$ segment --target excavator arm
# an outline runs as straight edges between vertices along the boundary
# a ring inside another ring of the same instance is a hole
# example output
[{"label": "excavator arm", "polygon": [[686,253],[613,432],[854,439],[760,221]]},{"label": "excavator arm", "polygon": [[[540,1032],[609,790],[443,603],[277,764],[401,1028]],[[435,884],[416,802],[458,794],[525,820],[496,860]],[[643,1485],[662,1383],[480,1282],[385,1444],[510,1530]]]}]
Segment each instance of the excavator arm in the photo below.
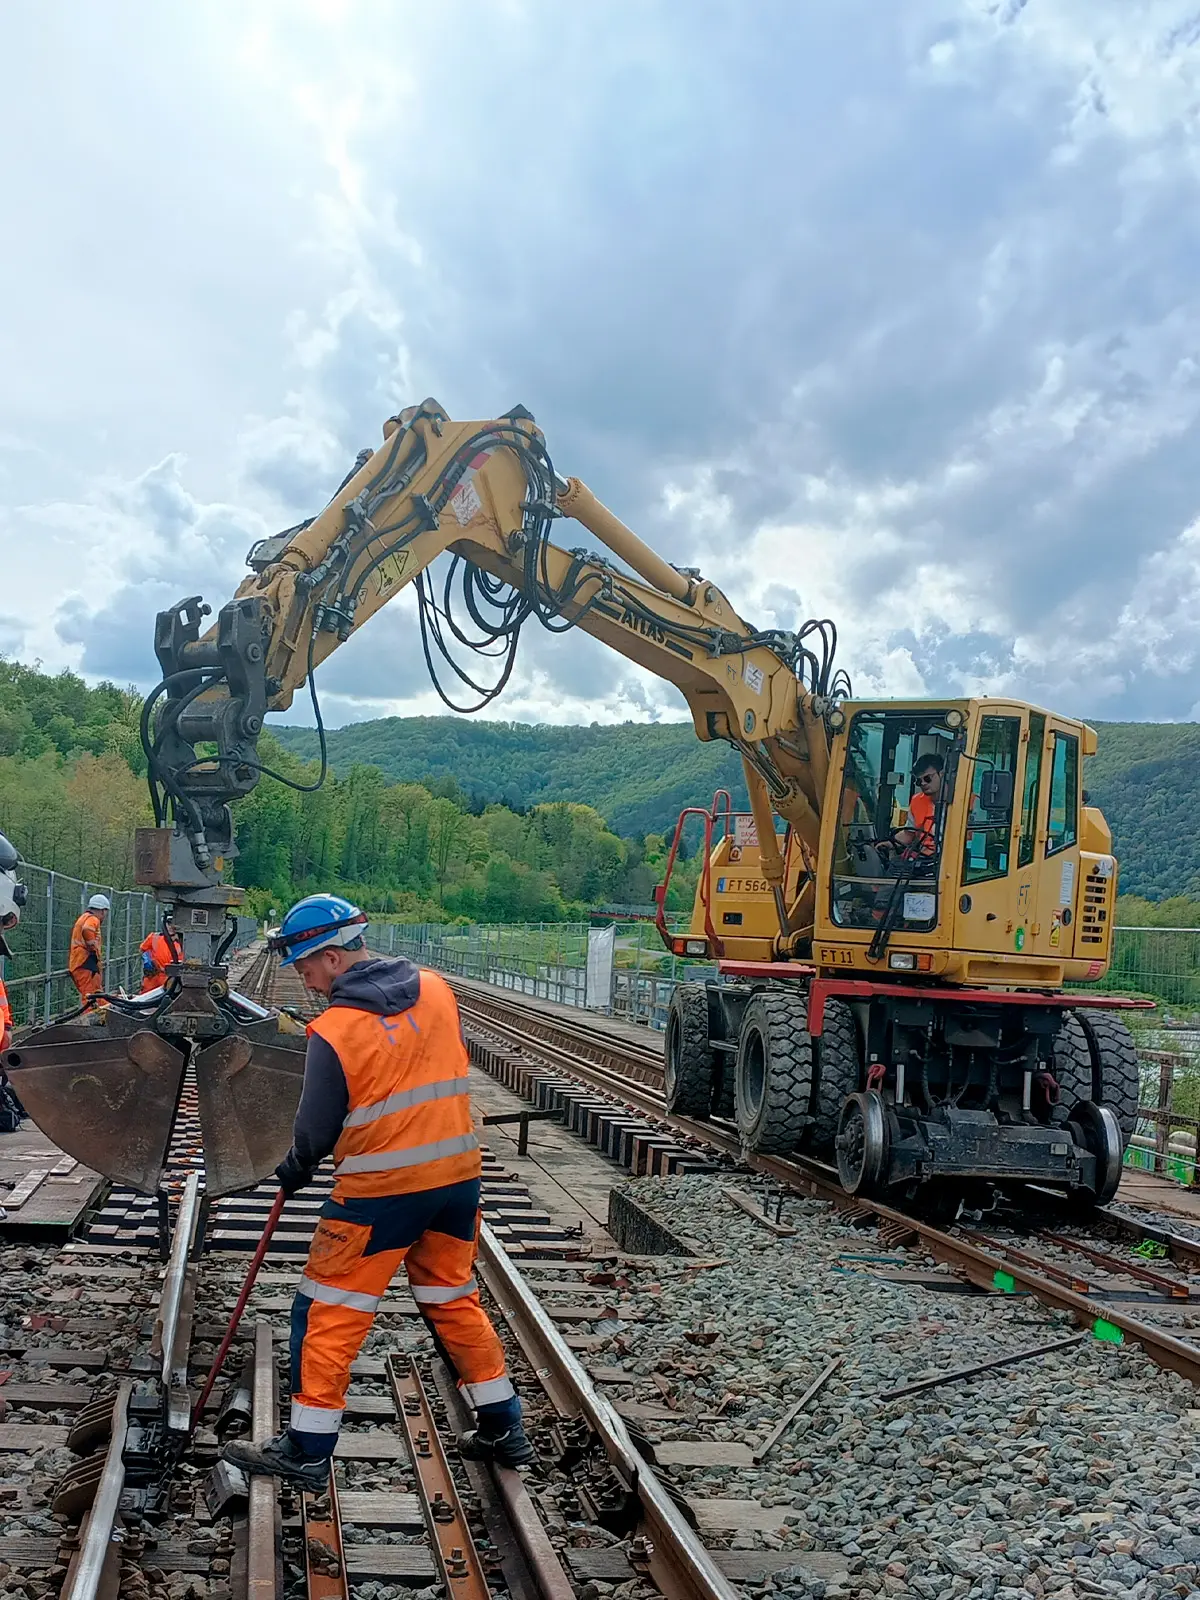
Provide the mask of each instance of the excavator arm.
[{"label": "excavator arm", "polygon": [[[152,1191],[161,1180],[189,1065],[194,1068],[209,1197],[248,1187],[268,1175],[286,1151],[303,1070],[303,1040],[290,1035],[287,1022],[231,991],[224,959],[230,942],[228,915],[244,892],[223,880],[235,851],[231,806],[267,773],[257,748],[267,712],[286,711],[306,683],[320,722],[314,675],[323,662],[407,586],[415,586],[421,645],[433,672],[440,653],[465,684],[473,680],[454,658],[470,648],[501,659],[497,680],[479,695],[485,704],[509,677],[521,628],[532,617],[554,632],[576,627],[680,688],[700,739],[725,739],[741,752],[759,837],[763,873],[773,888],[782,941],[796,934],[797,902],[788,908],[773,812],[790,823],[809,863],[815,858],[829,756],[828,715],[843,687],[833,671],[833,625],[813,622],[796,633],[752,628],[712,582],[664,562],[577,480],[558,477],[532,415],[520,407],[492,422],[454,422],[430,399],[386,422],[381,447],[365,453],[321,513],[250,550],[250,574],[213,619],[199,595],[158,615],[154,643],[163,676],[143,707],[142,732],[156,827],[137,830],[136,876],[172,914],[181,957],[169,966],[163,989],[135,999],[112,996],[103,1015],[65,1021],[31,1036],[5,1061],[38,1125],[75,1158],[115,1179]],[[573,521],[587,529],[604,552],[555,543],[550,532]],[[451,557],[440,604],[429,568],[444,553]],[[460,591],[466,619],[456,621],[454,594]]]},{"label": "excavator arm", "polygon": [[[155,645],[165,678],[148,703],[147,726],[156,703],[155,738],[146,745],[160,813],[170,811],[189,838],[201,871],[230,850],[227,804],[253,787],[262,771],[255,751],[265,712],[288,710],[296,692],[337,648],[407,586],[419,585],[424,649],[447,616],[433,601],[426,570],[439,555],[453,555],[473,628],[489,643],[514,648],[521,624],[533,615],[555,630],[576,626],[679,688],[690,707],[697,737],[732,742],[746,759],[753,787],[815,850],[828,758],[828,736],[823,718],[832,701],[829,650],[818,657],[801,634],[752,629],[713,583],[664,562],[577,480],[555,474],[540,431],[522,407],[495,421],[455,423],[430,399],[386,423],[383,445],[365,458],[318,517],[256,546],[248,556],[253,572],[202,636],[203,608],[198,596],[159,616]],[[556,522],[574,518],[607,548],[604,554],[560,547],[548,535]]]}]

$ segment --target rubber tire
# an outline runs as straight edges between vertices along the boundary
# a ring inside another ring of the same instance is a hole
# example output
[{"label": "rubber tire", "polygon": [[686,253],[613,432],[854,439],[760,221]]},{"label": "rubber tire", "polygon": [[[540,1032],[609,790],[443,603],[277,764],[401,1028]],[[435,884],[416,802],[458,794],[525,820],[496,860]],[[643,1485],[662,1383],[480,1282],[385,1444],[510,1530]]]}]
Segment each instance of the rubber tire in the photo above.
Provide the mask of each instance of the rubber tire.
[{"label": "rubber tire", "polygon": [[1136,1048],[1129,1029],[1122,1019],[1110,1012],[1095,1010],[1079,1012],[1079,1020],[1089,1040],[1095,1076],[1100,1091],[1092,1097],[1113,1111],[1121,1130],[1123,1151],[1127,1146],[1136,1128],[1140,1095],[1140,1077]]},{"label": "rubber tire", "polygon": [[848,1006],[843,1001],[828,999],[825,1004],[823,1033],[813,1040],[815,1062],[811,1122],[806,1134],[804,1149],[822,1160],[832,1160],[840,1118],[846,1099],[860,1088],[862,1068],[857,1024]]},{"label": "rubber tire", "polygon": [[709,1039],[709,1014],[706,987],[698,983],[677,983],[671,998],[664,1041],[664,1079],[667,1109],[671,1114],[705,1120],[711,1113],[716,1069],[715,1058]]},{"label": "rubber tire", "polygon": [[1054,1075],[1059,1087],[1059,1104],[1068,1110],[1079,1102],[1092,1100],[1094,1096],[1094,1074],[1090,1045],[1076,1012],[1065,1012],[1055,1043]]},{"label": "rubber tire", "polygon": [[[805,997],[794,997],[776,990],[757,993],[746,1006],[739,1032],[735,1088],[735,1120],[744,1145],[753,1152],[787,1157],[798,1149],[808,1126],[813,1084],[813,1043],[807,1029],[807,1002]],[[756,1093],[755,1079],[761,1070],[761,1094]]]},{"label": "rubber tire", "polygon": [[1120,1018],[1106,1011],[1067,1012],[1055,1046],[1055,1074],[1060,1090],[1060,1102],[1069,1109],[1080,1101],[1095,1101],[1112,1109],[1121,1130],[1123,1147],[1127,1147],[1136,1126],[1140,1086],[1137,1054],[1129,1029]]}]

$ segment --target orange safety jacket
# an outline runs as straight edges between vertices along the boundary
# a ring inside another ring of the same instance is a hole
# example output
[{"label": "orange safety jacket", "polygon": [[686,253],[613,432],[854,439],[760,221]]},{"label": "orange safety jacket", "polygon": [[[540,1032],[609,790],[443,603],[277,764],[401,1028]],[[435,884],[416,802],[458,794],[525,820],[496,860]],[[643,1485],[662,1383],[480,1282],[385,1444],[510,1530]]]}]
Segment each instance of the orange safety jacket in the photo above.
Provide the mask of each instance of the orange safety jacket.
[{"label": "orange safety jacket", "polygon": [[154,966],[153,972],[144,973],[142,986],[143,992],[160,987],[167,965],[176,959],[169,941],[163,933],[155,930],[143,940],[139,948],[143,955],[149,954]]},{"label": "orange safety jacket", "polygon": [[333,1152],[335,1167],[334,1200],[408,1193],[445,1186],[481,1177],[482,1160],[472,1122],[468,1089],[469,1064],[453,992],[438,974],[421,968],[419,994],[414,1004],[392,1016],[334,1003],[307,1027],[335,1051],[346,1081],[349,1107]]},{"label": "orange safety jacket", "polygon": [[92,911],[84,911],[76,921],[72,930],[68,960],[68,970],[74,972],[83,969],[95,974],[101,973],[103,965],[102,953],[101,924],[99,917]]},{"label": "orange safety jacket", "polygon": [[11,1007],[3,979],[0,977],[0,1037],[12,1028],[12,1016]]}]

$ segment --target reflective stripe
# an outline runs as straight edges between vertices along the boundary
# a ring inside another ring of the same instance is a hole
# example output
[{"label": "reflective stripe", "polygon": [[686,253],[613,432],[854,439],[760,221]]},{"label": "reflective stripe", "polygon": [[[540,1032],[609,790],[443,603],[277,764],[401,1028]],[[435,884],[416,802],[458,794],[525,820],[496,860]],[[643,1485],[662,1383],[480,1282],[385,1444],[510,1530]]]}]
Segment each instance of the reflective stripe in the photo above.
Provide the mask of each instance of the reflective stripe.
[{"label": "reflective stripe", "polygon": [[474,1134],[465,1134],[412,1148],[347,1157],[335,1165],[335,1175],[361,1172],[378,1172],[415,1166],[478,1149],[478,1140]]},{"label": "reflective stripe", "polygon": [[297,1290],[298,1293],[325,1304],[346,1306],[351,1309],[372,1313],[376,1311],[382,1297],[330,1286],[319,1283],[305,1275],[301,1280]]},{"label": "reflective stripe", "polygon": [[347,1116],[343,1124],[346,1129],[363,1126],[387,1115],[429,1102],[469,1095],[468,1081],[461,1076],[452,1079],[434,1082],[391,1094],[384,1099],[352,1110]]},{"label": "reflective stripe", "polygon": [[474,1406],[496,1403],[512,1398],[516,1393],[511,1381],[506,1375],[498,1378],[474,1384],[463,1383],[460,1389]]},{"label": "reflective stripe", "polygon": [[473,1276],[463,1284],[454,1286],[426,1286],[409,1284],[413,1298],[418,1304],[437,1304],[448,1303],[476,1292],[478,1287],[477,1282]]},{"label": "reflective stripe", "polygon": [[339,1432],[345,1409],[328,1409],[306,1405],[294,1399],[291,1403],[290,1428],[300,1432],[320,1434],[335,1434]]}]

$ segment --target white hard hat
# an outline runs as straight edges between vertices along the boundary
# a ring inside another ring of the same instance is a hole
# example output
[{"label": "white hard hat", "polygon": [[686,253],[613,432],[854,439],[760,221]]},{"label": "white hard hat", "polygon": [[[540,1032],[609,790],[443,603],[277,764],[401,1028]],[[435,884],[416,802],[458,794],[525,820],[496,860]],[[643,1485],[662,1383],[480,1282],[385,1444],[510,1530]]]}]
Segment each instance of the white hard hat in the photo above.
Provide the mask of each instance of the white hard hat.
[{"label": "white hard hat", "polygon": [[7,838],[0,834],[0,956],[11,956],[11,951],[4,937],[4,930],[11,930],[19,923],[21,908],[27,903],[27,887],[18,881],[19,856]]},{"label": "white hard hat", "polygon": [[108,897],[100,892],[91,896],[88,902],[88,908],[91,910],[100,910],[107,911],[111,910],[111,903]]}]

